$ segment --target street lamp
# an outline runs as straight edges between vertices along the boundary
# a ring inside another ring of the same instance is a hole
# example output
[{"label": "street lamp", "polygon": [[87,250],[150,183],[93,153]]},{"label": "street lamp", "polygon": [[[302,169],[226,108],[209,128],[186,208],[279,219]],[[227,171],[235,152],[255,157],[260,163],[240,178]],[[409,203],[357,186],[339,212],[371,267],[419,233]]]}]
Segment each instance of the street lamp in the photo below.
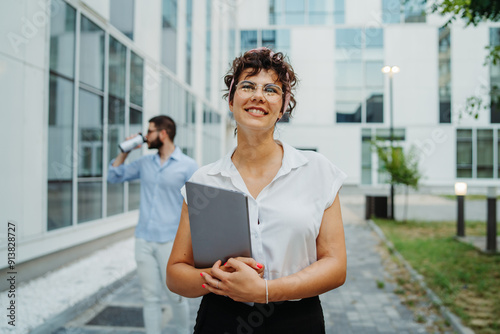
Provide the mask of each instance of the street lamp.
[{"label": "street lamp", "polygon": [[[390,112],[390,123],[389,127],[390,133],[390,139],[391,155],[393,150],[393,138],[394,140],[393,131],[394,133],[393,124],[393,75],[400,72],[400,68],[397,66],[392,66],[386,65],[381,69],[382,73],[389,75],[389,90]],[[394,186],[391,179],[390,190],[390,203],[391,201],[390,218],[395,220],[394,211]]]},{"label": "street lamp", "polygon": [[465,237],[465,231],[464,210],[464,196],[466,195],[467,191],[467,184],[464,182],[456,182],[455,185],[455,194],[457,197],[457,236],[460,237]]},{"label": "street lamp", "polygon": [[487,193],[487,236],[486,251],[494,253],[497,252],[497,233],[496,210],[496,187],[490,186]]}]

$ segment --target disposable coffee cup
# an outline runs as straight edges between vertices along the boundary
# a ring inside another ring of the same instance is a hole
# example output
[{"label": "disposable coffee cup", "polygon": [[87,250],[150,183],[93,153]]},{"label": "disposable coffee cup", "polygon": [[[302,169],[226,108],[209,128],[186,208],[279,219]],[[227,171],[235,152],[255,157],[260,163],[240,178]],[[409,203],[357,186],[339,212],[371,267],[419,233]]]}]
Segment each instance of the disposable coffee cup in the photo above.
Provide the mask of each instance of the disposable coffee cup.
[{"label": "disposable coffee cup", "polygon": [[134,137],[119,144],[120,149],[123,153],[127,153],[131,151],[136,147],[140,145],[142,145],[142,143],[146,142],[146,140],[142,135],[140,132],[138,135]]}]

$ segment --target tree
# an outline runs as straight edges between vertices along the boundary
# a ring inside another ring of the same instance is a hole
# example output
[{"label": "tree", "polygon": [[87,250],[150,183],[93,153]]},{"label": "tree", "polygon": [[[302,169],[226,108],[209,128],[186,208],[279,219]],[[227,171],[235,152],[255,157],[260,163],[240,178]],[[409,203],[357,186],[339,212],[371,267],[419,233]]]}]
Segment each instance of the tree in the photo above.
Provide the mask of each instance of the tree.
[{"label": "tree", "polygon": [[[500,21],[500,1],[496,0],[420,0],[430,5],[430,11],[450,18],[446,21],[445,26],[459,19],[463,19],[467,27],[470,25],[476,26],[483,22],[496,22]],[[489,90],[490,100],[490,104],[484,102],[481,96],[475,95],[466,99],[464,110],[465,113],[477,119],[481,111],[500,105],[500,88],[496,85],[492,85]],[[489,45],[484,48],[488,49],[488,56],[486,57],[484,65],[486,66],[490,64],[495,65],[500,64],[500,45]]]},{"label": "tree", "polygon": [[390,183],[394,185],[405,185],[405,202],[403,219],[406,223],[407,218],[408,204],[409,188],[418,189],[420,178],[421,180],[422,175],[419,170],[418,162],[418,156],[414,147],[411,148],[406,154],[401,147],[386,146],[384,141],[372,141],[372,147],[377,153],[380,162],[381,162],[379,170],[382,171],[386,171],[390,177]]}]

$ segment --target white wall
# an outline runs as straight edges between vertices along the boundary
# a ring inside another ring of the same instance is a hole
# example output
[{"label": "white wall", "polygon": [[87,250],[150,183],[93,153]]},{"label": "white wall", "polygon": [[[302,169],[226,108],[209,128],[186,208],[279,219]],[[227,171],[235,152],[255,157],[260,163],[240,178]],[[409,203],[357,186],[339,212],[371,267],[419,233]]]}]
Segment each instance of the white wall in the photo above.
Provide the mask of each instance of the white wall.
[{"label": "white wall", "polygon": [[[295,97],[297,101],[297,107],[293,112],[294,124],[333,124],[334,120],[334,98],[333,94],[334,90],[334,30],[326,28],[304,27],[305,28],[291,30],[290,38],[291,42],[291,57],[290,61],[300,81],[297,90]],[[314,45],[314,47],[304,47],[307,45]]]},{"label": "white wall", "polygon": [[245,29],[245,27],[249,27],[253,28],[265,26],[269,24],[269,5],[268,0],[254,0],[250,1],[240,0],[234,0],[234,2],[238,4],[238,12],[237,19],[238,25],[241,29]]},{"label": "white wall", "polygon": [[348,1],[345,1],[345,25],[355,25],[366,28],[368,27],[377,26],[382,23],[381,18],[381,12],[382,14],[381,5],[381,0],[357,0],[353,1],[352,0]]},{"label": "white wall", "polygon": [[[488,125],[490,120],[489,110],[483,111],[479,119],[475,119],[463,114],[464,106],[466,99],[471,96],[476,95],[481,96],[486,103],[489,103],[489,89],[490,83],[489,66],[483,66],[488,52],[485,48],[489,43],[489,28],[484,26],[463,28],[458,24],[451,29],[452,69],[452,109],[453,113],[452,120],[455,124],[462,126],[467,126]],[[463,116],[461,120],[458,119],[458,113],[462,111]]]},{"label": "white wall", "polygon": [[[438,31],[436,27],[426,26],[419,24],[391,25],[385,29],[384,40],[384,56],[386,64],[400,66],[401,72],[394,75],[393,81],[394,127],[408,126],[435,125],[439,122],[438,103]],[[385,113],[384,118],[389,121],[389,90],[387,85],[384,96]],[[388,79],[385,84],[388,85]]]},{"label": "white wall", "polygon": [[297,148],[304,149],[315,149],[326,157],[333,163],[349,175],[345,182],[347,184],[356,184],[360,183],[361,177],[361,155],[360,151],[361,143],[361,132],[359,127],[350,125],[333,126],[328,124],[322,125],[295,125],[279,124],[275,132],[275,138],[283,141]]},{"label": "white wall", "polygon": [[162,18],[160,13],[162,13],[162,0],[135,0],[134,27],[134,44],[152,59],[158,62],[161,62],[161,49],[162,45],[161,41],[162,27]]}]

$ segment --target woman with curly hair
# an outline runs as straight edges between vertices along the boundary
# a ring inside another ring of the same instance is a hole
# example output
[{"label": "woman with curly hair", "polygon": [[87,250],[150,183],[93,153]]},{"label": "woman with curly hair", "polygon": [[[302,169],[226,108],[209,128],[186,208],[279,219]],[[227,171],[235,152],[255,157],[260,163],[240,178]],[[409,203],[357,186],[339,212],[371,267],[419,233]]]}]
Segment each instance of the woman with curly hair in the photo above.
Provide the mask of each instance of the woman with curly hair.
[{"label": "woman with curly hair", "polygon": [[318,295],[339,287],[346,281],[346,254],[344,233],[338,194],[346,175],[322,155],[315,152],[300,151],[274,138],[275,125],[287,111],[290,115],[296,104],[293,91],[297,83],[295,72],[282,53],[265,48],[251,50],[236,58],[224,80],[228,90],[226,95],[236,123],[237,147],[219,161],[200,168],[190,181],[216,187],[244,192],[248,197],[252,258],[231,258],[224,264],[218,261],[210,268],[199,269],[194,267],[188,209],[184,202],[179,227],[167,268],[167,285],[173,292],[186,297],[203,297],[196,320],[194,333],[325,333],[323,313]]}]

